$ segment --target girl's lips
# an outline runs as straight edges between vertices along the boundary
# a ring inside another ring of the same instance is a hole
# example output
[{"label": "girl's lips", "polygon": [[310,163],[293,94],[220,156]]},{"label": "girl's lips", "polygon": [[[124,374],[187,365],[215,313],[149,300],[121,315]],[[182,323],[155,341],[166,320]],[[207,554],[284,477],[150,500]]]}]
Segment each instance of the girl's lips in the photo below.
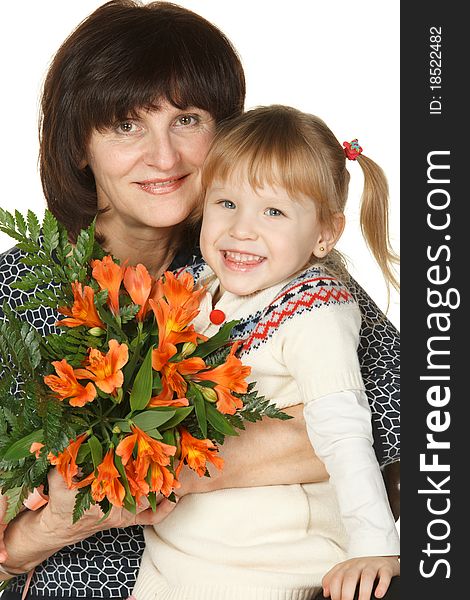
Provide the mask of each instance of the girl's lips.
[{"label": "girl's lips", "polygon": [[160,179],[148,180],[140,182],[136,182],[139,187],[144,191],[152,195],[158,195],[171,193],[175,191],[181,187],[184,183],[188,175],[181,176],[177,176],[165,179]]},{"label": "girl's lips", "polygon": [[222,250],[221,253],[224,265],[229,269],[233,271],[240,271],[245,272],[254,270],[262,264],[266,259],[265,257],[257,255],[226,250]]}]

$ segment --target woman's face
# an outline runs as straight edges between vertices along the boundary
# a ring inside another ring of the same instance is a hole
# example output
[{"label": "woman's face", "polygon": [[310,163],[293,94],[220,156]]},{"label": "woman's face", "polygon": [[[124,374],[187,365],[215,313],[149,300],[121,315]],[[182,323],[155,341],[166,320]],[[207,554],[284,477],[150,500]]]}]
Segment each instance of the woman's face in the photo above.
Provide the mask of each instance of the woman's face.
[{"label": "woman's face", "polygon": [[137,119],[130,118],[103,131],[94,131],[88,144],[86,160],[95,177],[99,209],[109,207],[108,211],[99,217],[98,221],[109,232],[111,227],[117,232],[121,227],[139,230],[172,227],[185,220],[199,201],[201,188],[200,179],[201,167],[215,132],[215,122],[209,113],[201,109],[191,107],[183,111],[164,101],[156,111],[141,110]]}]

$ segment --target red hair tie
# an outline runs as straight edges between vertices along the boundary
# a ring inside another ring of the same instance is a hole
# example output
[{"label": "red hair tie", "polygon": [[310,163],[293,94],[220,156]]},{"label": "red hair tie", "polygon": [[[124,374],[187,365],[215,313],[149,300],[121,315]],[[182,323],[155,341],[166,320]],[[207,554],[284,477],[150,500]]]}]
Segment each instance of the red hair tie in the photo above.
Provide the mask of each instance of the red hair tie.
[{"label": "red hair tie", "polygon": [[357,156],[361,154],[363,150],[362,147],[360,147],[357,139],[350,142],[343,142],[344,150],[346,157],[350,160],[356,160]]}]

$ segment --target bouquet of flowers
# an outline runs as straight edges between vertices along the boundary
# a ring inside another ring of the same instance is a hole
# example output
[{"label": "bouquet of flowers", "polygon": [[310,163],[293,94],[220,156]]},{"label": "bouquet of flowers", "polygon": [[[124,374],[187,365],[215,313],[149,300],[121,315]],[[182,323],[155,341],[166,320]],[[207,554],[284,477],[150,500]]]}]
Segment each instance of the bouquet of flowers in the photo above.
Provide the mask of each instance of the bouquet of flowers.
[{"label": "bouquet of flowers", "polygon": [[[159,493],[173,500],[181,468],[191,468],[201,476],[208,475],[207,461],[222,469],[217,445],[244,428],[244,421],[257,421],[263,417],[290,418],[267,402],[246,379],[251,370],[236,357],[237,345],[229,340],[235,321],[224,324],[211,339],[196,332],[192,324],[205,289],[195,289],[193,277],[184,270],[178,277],[169,271],[155,281],[143,265],[128,266],[105,254],[95,240],[94,224],[81,232],[74,247],[69,243],[67,233],[48,210],[41,225],[33,212],[12,214],[0,208],[0,230],[15,238],[29,272],[11,287],[34,291],[27,302],[13,311],[6,302],[0,310],[0,421],[0,491],[8,497],[7,522],[23,508],[23,503],[35,489],[47,491],[47,472],[55,465],[69,488],[78,490],[72,520],[77,521],[92,504],[98,503],[106,516],[114,504],[135,513],[138,502],[145,497],[155,511]],[[47,306],[58,313],[57,332],[42,337],[33,325],[21,319],[21,310]]]}]

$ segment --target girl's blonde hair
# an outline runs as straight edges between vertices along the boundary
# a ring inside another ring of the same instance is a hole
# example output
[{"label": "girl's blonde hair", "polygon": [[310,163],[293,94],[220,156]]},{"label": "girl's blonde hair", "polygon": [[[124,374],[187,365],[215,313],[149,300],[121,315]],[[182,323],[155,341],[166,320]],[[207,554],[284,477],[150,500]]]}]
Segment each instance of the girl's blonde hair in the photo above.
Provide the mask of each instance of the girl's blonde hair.
[{"label": "girl's blonde hair", "polygon": [[[225,181],[244,168],[250,185],[256,189],[268,184],[283,187],[293,199],[305,196],[315,201],[320,222],[333,229],[334,213],[343,213],[347,198],[350,175],[346,167],[346,156],[343,148],[329,128],[320,118],[287,106],[273,105],[253,109],[221,125],[204,163],[202,181],[204,191],[214,181]],[[373,161],[362,154],[356,158],[364,173],[364,187],[361,199],[360,224],[366,242],[381,269],[387,284],[398,289],[398,283],[393,271],[393,264],[398,262],[398,258],[391,247],[388,228],[388,185],[383,170]],[[329,270],[343,279],[346,274],[345,261],[338,251],[332,250],[324,261]]]}]

